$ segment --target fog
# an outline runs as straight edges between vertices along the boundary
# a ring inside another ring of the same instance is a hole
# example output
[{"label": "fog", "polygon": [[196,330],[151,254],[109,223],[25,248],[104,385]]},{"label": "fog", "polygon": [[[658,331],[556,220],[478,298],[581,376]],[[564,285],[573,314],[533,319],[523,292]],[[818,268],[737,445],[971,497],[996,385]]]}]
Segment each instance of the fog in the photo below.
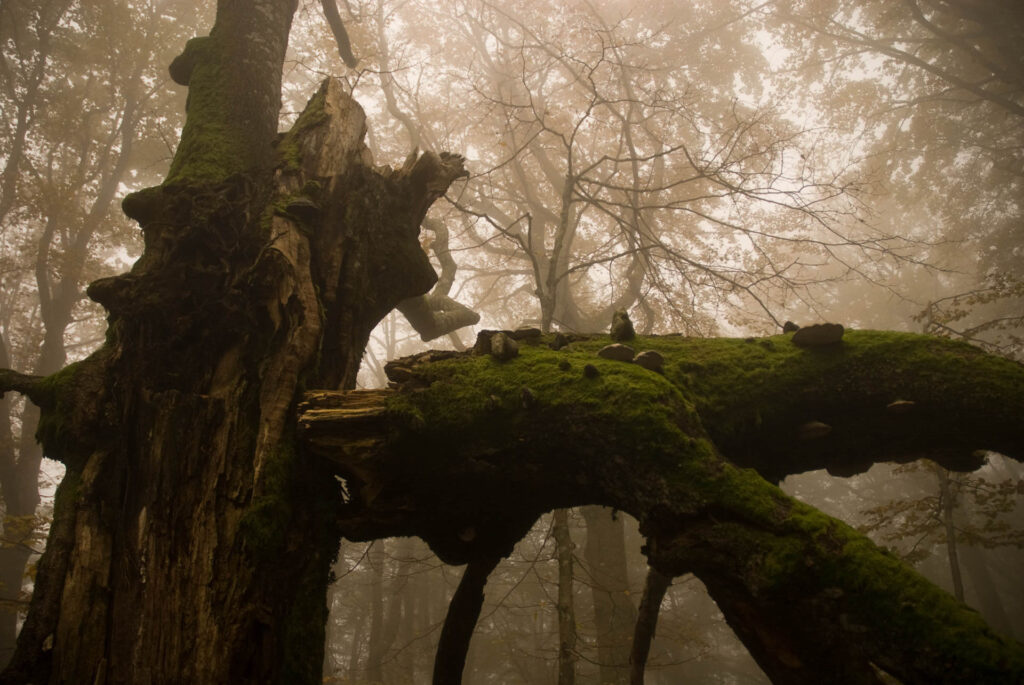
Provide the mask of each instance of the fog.
[{"label": "fog", "polygon": [[[285,66],[280,129],[288,129],[324,77],[337,77],[367,113],[367,140],[376,164],[397,167],[416,149],[463,154],[469,173],[434,204],[419,237],[440,278],[430,295],[436,311],[477,313],[480,322],[441,333],[428,342],[396,309],[381,321],[366,348],[358,386],[384,387],[386,361],[432,348],[471,349],[477,330],[529,327],[580,334],[606,331],[615,310],[626,309],[640,335],[759,336],[780,333],[786,321],[929,333],[962,340],[1019,361],[1024,352],[1024,11],[1011,2],[956,3],[831,0],[703,2],[588,0],[328,0],[343,28],[325,21],[322,3],[301,0]],[[187,90],[171,81],[166,69],[188,38],[210,31],[213,4],[169,0],[5,0],[0,7],[0,366],[48,376],[103,343],[106,312],[84,295],[88,282],[125,271],[143,251],[141,232],[119,209],[120,198],[164,179],[184,124]],[[1024,540],[1020,464],[991,453],[985,469],[954,475],[926,461],[899,467],[884,464],[846,480],[819,471],[788,478],[784,490],[865,531],[975,608],[999,631],[1024,640],[1024,597],[1017,577]],[[342,543],[330,592],[324,683],[427,683],[445,609],[462,570],[442,565],[418,539],[390,539],[368,544]],[[558,683],[558,553],[552,516],[545,516],[492,576],[465,672],[468,683]],[[577,683],[628,682],[628,648],[647,570],[635,521],[613,512],[572,510],[567,518],[573,564]],[[0,662],[10,658],[52,514],[53,481],[63,472],[34,443],[38,411],[8,393],[0,402],[0,491],[5,514],[0,563]],[[663,602],[646,683],[768,683],[696,579],[677,577]]]}]

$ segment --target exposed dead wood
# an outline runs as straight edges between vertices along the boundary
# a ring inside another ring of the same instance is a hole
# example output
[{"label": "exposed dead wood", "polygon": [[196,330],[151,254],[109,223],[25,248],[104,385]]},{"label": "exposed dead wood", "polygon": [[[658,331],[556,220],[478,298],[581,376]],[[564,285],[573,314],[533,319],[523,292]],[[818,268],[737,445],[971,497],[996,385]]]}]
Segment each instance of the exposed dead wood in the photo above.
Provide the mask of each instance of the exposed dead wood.
[{"label": "exposed dead wood", "polygon": [[371,471],[364,466],[383,448],[387,432],[386,415],[386,402],[395,392],[391,390],[353,390],[344,392],[315,391],[306,393],[303,401],[299,406],[299,435],[308,449],[368,479]]}]

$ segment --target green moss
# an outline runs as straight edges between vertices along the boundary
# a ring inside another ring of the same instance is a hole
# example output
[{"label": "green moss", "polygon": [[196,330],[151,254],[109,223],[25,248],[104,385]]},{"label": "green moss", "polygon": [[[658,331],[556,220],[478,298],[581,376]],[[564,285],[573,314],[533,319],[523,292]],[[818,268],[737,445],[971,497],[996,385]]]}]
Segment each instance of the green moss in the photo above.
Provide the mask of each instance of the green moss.
[{"label": "green moss", "polygon": [[219,182],[251,170],[251,141],[249,135],[231,122],[237,121],[224,110],[232,104],[226,101],[224,81],[232,76],[227,71],[227,60],[217,53],[217,42],[206,38],[190,39],[186,49],[191,52],[192,69],[189,82],[188,113],[179,144],[164,185],[196,185]]},{"label": "green moss", "polygon": [[[519,393],[525,385],[538,397],[538,405],[558,411],[573,407],[608,418],[644,440],[646,433],[661,434],[658,426],[676,426],[694,439],[706,435],[728,456],[765,450],[785,450],[796,442],[799,426],[814,419],[832,424],[848,456],[871,456],[879,439],[875,429],[885,426],[885,406],[898,399],[917,401],[914,417],[886,428],[903,441],[950,440],[983,423],[1015,426],[1014,409],[1024,405],[1024,366],[984,353],[966,344],[915,334],[869,331],[847,331],[841,345],[810,349],[793,346],[789,334],[754,340],[732,339],[701,339],[670,336],[635,339],[635,350],[657,349],[666,359],[664,377],[629,364],[598,359],[595,352],[611,341],[605,337],[573,343],[568,349],[556,352],[543,347],[523,346],[520,357],[505,363],[483,356],[426,365],[419,371],[434,386],[424,399],[400,398],[393,409],[443,429],[485,422],[487,409],[495,397],[503,414],[519,412]],[[600,370],[597,379],[584,379],[581,368],[589,362]],[[956,419],[937,426],[928,416],[949,414]],[[556,366],[563,360],[571,366],[566,372]]]},{"label": "green moss", "polygon": [[[635,365],[596,358],[588,345],[557,353],[542,347],[523,346],[520,357],[505,363],[484,355],[428,364],[416,370],[431,387],[430,392],[401,395],[391,401],[388,409],[408,427],[422,427],[417,438],[442,444],[456,429],[468,445],[483,441],[493,446],[512,445],[538,423],[560,425],[571,432],[576,417],[586,417],[587,425],[605,425],[602,437],[614,434],[619,445],[630,445],[632,452],[653,460],[678,460],[678,446],[689,438],[679,426],[696,421],[691,404],[664,377]],[[599,371],[597,378],[585,378],[582,367],[592,363]],[[533,396],[528,406],[524,406],[524,388]],[[563,359],[570,364],[566,371],[558,366]]]},{"label": "green moss", "polygon": [[174,81],[182,85],[189,85],[191,77],[197,63],[207,55],[212,42],[209,36],[199,36],[188,40],[182,53],[173,60],[169,68],[170,75]]},{"label": "green moss", "polygon": [[338,508],[342,505],[338,500],[336,483],[326,472],[318,475],[312,492],[306,492],[307,503],[312,503],[307,512],[308,542],[298,553],[302,569],[296,585],[292,590],[285,620],[283,635],[284,658],[279,682],[283,684],[320,682],[328,609],[325,598],[327,586],[333,581],[332,568],[339,545],[340,533],[336,522]]},{"label": "green moss", "polygon": [[[897,393],[958,393],[970,388],[983,394],[1023,394],[1021,366],[984,353],[963,343],[913,334],[872,331],[847,331],[841,344],[820,348],[801,348],[792,344],[789,334],[758,340],[772,344],[768,346],[737,339],[694,340],[662,338],[652,345],[673,359],[666,374],[678,385],[691,389],[702,416],[725,433],[771,419],[775,410],[786,410],[778,399],[831,395],[846,402],[852,391],[863,396],[896,399]],[[992,376],[997,385],[990,393],[984,388],[973,388],[978,373]]]},{"label": "green moss", "polygon": [[304,577],[299,582],[300,589],[290,607],[283,632],[284,659],[277,682],[286,685],[298,683],[317,683],[322,675],[325,627],[328,617],[328,609],[324,600],[325,590],[330,582],[329,573],[330,566],[328,562],[326,574],[322,573],[323,565],[309,565]]},{"label": "green moss", "polygon": [[36,432],[36,439],[43,447],[44,452],[48,457],[60,461],[70,468],[84,463],[91,450],[84,442],[76,417],[81,408],[78,403],[81,394],[76,391],[84,366],[83,362],[76,362],[43,379],[39,383],[40,396],[37,402],[41,408],[40,416]]},{"label": "green moss", "polygon": [[[851,623],[875,627],[878,642],[900,644],[906,652],[941,660],[953,681],[960,681],[959,672],[970,673],[975,678],[984,673],[997,679],[1011,672],[1024,673],[1024,655],[1019,648],[992,632],[978,613],[925,579],[904,563],[847,526],[801,504],[799,513],[794,515],[793,525],[812,537],[819,549],[804,549],[788,568],[779,567],[776,581],[780,584],[792,584],[794,577],[800,578],[800,563],[805,566],[804,574],[811,573],[817,586],[841,588],[848,597],[846,604]],[[775,547],[792,548],[794,544],[784,541]]]},{"label": "green moss", "polygon": [[923,578],[898,559],[880,549],[869,540],[851,531],[844,531],[842,552],[835,556],[833,563],[818,569],[822,583],[831,583],[856,594],[851,606],[852,619],[857,623],[880,626],[892,639],[906,645],[917,644],[917,650],[945,661],[954,681],[959,680],[954,674],[965,667],[976,677],[985,672],[994,677],[1011,672],[1024,673],[1024,654],[1001,637],[993,633],[979,614]]},{"label": "green moss", "polygon": [[265,561],[272,559],[284,551],[292,516],[291,492],[292,472],[295,462],[295,451],[291,440],[282,440],[278,447],[267,456],[259,481],[260,493],[253,498],[239,524],[239,535],[245,549],[254,559]]},{"label": "green moss", "polygon": [[[915,334],[848,331],[841,345],[812,349],[794,347],[788,334],[756,340],[667,337],[636,338],[634,349],[657,349],[666,359],[663,376],[635,365],[601,359],[595,353],[611,341],[606,336],[577,342],[560,351],[525,344],[517,358],[503,363],[483,354],[422,365],[415,370],[431,391],[404,394],[391,401],[390,410],[418,440],[441,446],[454,430],[463,436],[467,453],[477,444],[492,449],[511,447],[534,427],[571,433],[576,418],[601,428],[602,438],[633,446],[629,453],[663,469],[662,474],[678,483],[691,483],[693,491],[724,489],[734,493],[733,499],[764,512],[789,505],[749,497],[761,479],[757,473],[739,471],[727,477],[704,466],[719,450],[729,457],[748,452],[772,454],[799,447],[796,432],[801,424],[816,418],[837,425],[850,455],[864,457],[877,437],[870,428],[886,418],[885,405],[897,399],[917,399],[924,408],[945,398],[958,400],[975,392],[993,397],[1019,396],[1024,406],[1024,369],[1019,365],[983,354],[970,346]],[[980,407],[979,418],[1013,410],[1001,405]],[[972,387],[980,376],[994,378],[993,392]],[[523,407],[522,390],[528,388],[537,406]],[[597,378],[586,378],[581,370],[588,363],[598,368]],[[921,419],[914,430],[936,432],[932,422]],[[911,440],[927,437],[910,431]]]},{"label": "green moss", "polygon": [[331,568],[339,543],[338,511],[342,505],[338,488],[327,462],[301,459],[294,449],[294,436],[285,434],[279,447],[268,455],[259,478],[258,490],[239,522],[238,539],[268,589],[261,596],[271,598],[276,604],[275,615],[283,618],[273,626],[281,664],[274,683],[319,683],[323,658],[324,630],[328,614],[325,599],[325,591],[331,579]]},{"label": "green moss", "polygon": [[978,614],[916,573],[910,567],[843,523],[788,497],[748,471],[727,467],[715,487],[704,490],[712,516],[720,520],[709,534],[741,564],[745,581],[755,593],[764,597],[801,597],[830,590],[834,601],[841,601],[851,624],[872,627],[877,642],[897,644],[906,652],[941,660],[954,681],[959,681],[958,673],[985,674],[997,680],[1007,674],[1024,672],[1024,654],[1010,642],[992,632]]},{"label": "green moss", "polygon": [[74,385],[78,374],[84,367],[83,362],[75,362],[54,373],[40,380],[37,386],[42,395],[40,402],[46,405],[54,404],[62,397],[69,393],[68,388]]},{"label": "green moss", "polygon": [[[302,161],[302,152],[299,143],[308,133],[312,129],[317,127],[327,121],[328,116],[325,110],[327,82],[325,82],[321,87],[310,99],[301,115],[292,127],[283,137],[277,146],[277,166],[287,171],[295,172],[300,169]],[[314,197],[320,193],[319,183],[315,181],[308,181],[302,192]],[[308,188],[312,184],[316,185],[315,194]]]}]

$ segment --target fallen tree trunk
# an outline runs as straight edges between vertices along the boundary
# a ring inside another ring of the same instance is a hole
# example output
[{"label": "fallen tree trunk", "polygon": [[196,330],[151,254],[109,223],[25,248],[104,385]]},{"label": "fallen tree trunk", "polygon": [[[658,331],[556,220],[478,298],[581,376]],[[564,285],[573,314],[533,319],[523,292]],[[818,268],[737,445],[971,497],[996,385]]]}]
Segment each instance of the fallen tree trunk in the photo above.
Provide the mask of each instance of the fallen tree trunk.
[{"label": "fallen tree trunk", "polygon": [[[667,577],[693,572],[702,579],[733,627],[774,683],[878,682],[882,670],[908,683],[1012,681],[1024,674],[1024,649],[989,630],[979,616],[841,522],[783,494],[768,481],[816,467],[851,474],[876,461],[912,459],[925,453],[950,468],[971,468],[980,463],[979,449],[993,448],[1016,457],[1024,453],[1024,428],[1017,413],[1024,404],[1024,368],[958,343],[907,334],[850,332],[840,345],[804,350],[782,335],[757,341],[650,338],[642,342],[665,356],[664,374],[594,355],[608,340],[579,341],[558,352],[537,344],[506,363],[485,355],[426,354],[391,366],[396,387],[378,392],[308,393],[299,413],[299,437],[310,459],[326,458],[348,482],[351,496],[338,521],[350,539],[417,534],[449,563],[467,563],[507,553],[538,515],[557,507],[598,503],[631,513],[639,520],[651,566]],[[809,421],[830,426],[808,436]],[[733,464],[733,456],[767,476]]]}]

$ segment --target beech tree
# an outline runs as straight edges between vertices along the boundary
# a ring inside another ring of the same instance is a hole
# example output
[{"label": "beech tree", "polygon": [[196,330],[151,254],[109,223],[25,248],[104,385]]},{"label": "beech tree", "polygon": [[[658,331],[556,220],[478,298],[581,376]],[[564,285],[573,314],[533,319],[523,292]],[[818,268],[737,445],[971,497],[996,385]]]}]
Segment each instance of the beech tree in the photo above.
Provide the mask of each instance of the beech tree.
[{"label": "beech tree", "polygon": [[326,590],[339,540],[418,535],[446,562],[467,565],[440,637],[434,682],[458,683],[487,575],[542,512],[594,503],[617,508],[639,519],[650,564],[663,576],[697,574],[764,671],[776,682],[881,682],[881,671],[906,682],[1013,682],[1024,676],[1024,649],[986,627],[977,615],[845,525],[783,495],[773,483],[787,474],[823,467],[837,474],[856,473],[878,460],[905,460],[924,454],[951,470],[976,468],[983,448],[1019,457],[1024,451],[1024,367],[960,343],[907,334],[855,332],[821,347],[801,347],[790,334],[760,339],[641,338],[632,344],[661,352],[661,370],[595,355],[608,339],[560,340],[522,332],[519,353],[498,361],[498,336],[481,335],[477,353],[431,353],[390,366],[392,389],[350,391],[371,328],[400,302],[427,293],[438,279],[416,237],[427,208],[467,171],[459,154],[430,151],[410,156],[400,168],[375,165],[363,142],[365,115],[335,79],[325,81],[289,132],[277,135],[282,67],[296,0],[221,0],[210,36],[190,40],[169,71],[189,92],[186,125],[165,182],[124,198],[123,210],[142,227],[145,251],[129,273],[93,282],[87,293],[108,311],[107,342],[89,358],[46,377],[0,372],[0,390],[21,392],[41,409],[38,437],[46,453],[67,466],[27,620],[2,682],[318,682],[322,666]]}]

